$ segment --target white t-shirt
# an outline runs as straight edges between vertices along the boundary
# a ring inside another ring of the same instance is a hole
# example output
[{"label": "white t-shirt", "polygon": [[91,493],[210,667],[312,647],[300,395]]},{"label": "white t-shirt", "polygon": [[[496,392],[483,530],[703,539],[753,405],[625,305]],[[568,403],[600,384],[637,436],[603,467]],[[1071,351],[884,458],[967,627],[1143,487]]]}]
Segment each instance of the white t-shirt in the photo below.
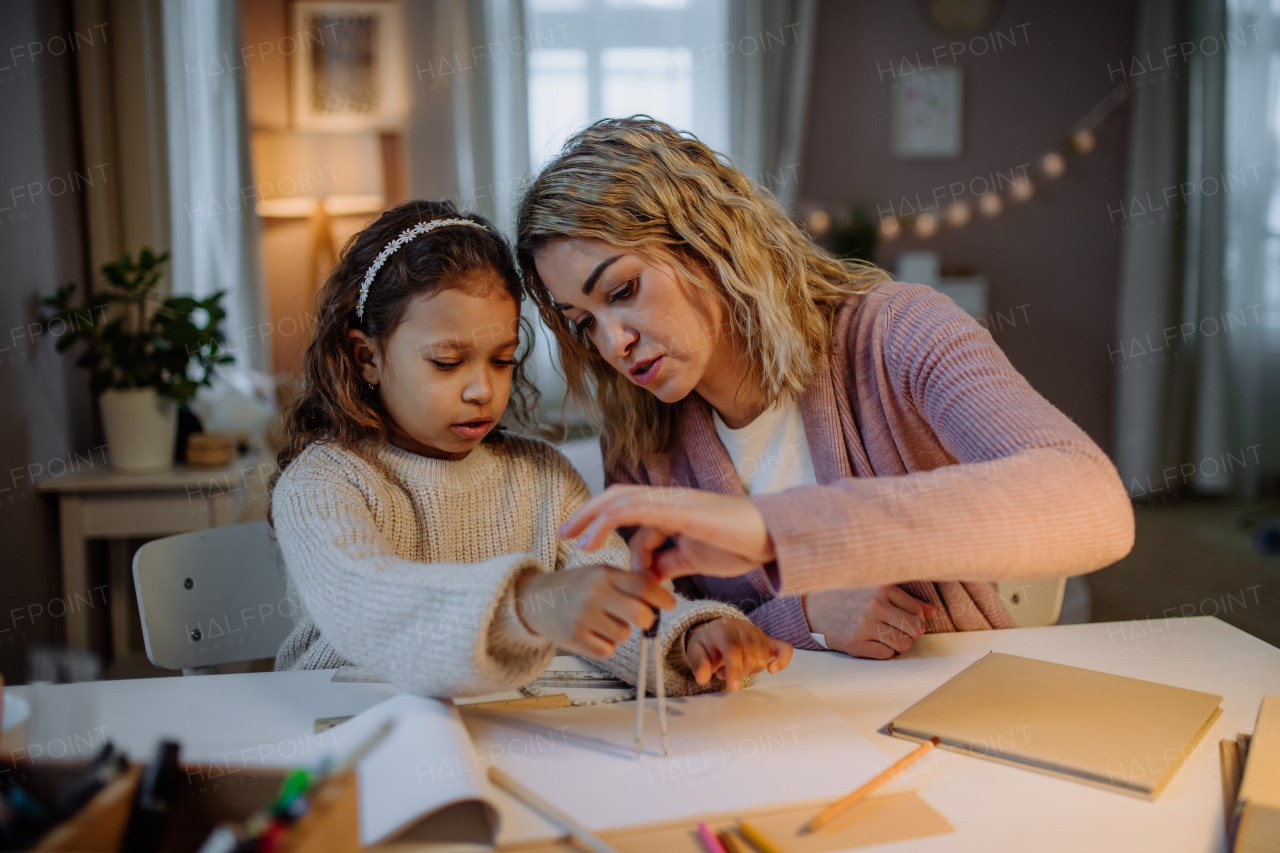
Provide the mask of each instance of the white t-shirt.
[{"label": "white t-shirt", "polygon": [[768,409],[749,424],[739,429],[730,429],[713,408],[712,413],[716,432],[729,454],[742,487],[747,494],[777,493],[796,486],[817,484],[802,416],[797,403],[793,402]]},{"label": "white t-shirt", "polygon": [[[800,409],[796,401],[768,409],[749,424],[739,429],[730,429],[713,408],[712,413],[716,432],[731,458],[740,483],[747,494],[766,494],[780,492],[797,486],[818,485]],[[819,634],[811,634],[815,641],[827,649],[825,638]]]}]

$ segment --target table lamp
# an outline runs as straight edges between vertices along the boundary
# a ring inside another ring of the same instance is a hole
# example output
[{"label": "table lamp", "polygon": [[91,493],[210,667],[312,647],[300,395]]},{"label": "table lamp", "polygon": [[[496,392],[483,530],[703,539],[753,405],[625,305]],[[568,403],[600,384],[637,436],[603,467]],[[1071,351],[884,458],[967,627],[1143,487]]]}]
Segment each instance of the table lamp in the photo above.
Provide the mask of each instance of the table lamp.
[{"label": "table lamp", "polygon": [[256,131],[253,136],[255,179],[255,213],[264,218],[304,218],[310,220],[312,236],[309,280],[314,291],[326,270],[336,261],[337,252],[332,232],[332,217],[365,215],[380,212],[386,205],[380,140],[376,133],[301,133],[277,131]]}]

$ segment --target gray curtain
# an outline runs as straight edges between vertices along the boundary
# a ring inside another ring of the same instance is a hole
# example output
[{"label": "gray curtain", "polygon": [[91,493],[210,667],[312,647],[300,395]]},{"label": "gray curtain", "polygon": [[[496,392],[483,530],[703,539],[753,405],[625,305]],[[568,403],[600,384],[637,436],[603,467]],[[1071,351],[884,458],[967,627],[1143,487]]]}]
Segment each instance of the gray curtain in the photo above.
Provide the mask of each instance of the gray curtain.
[{"label": "gray curtain", "polygon": [[[464,0],[426,0],[405,5],[407,36],[415,80],[407,134],[410,197],[429,199],[451,198],[465,211],[474,211],[491,219],[508,237],[513,237],[513,214],[520,194],[530,176],[526,70],[527,43],[522,0],[486,0],[482,3],[469,3]],[[544,330],[530,302],[523,309],[537,331],[528,372],[542,394],[543,417],[557,421],[567,385],[558,373],[551,335]]]},{"label": "gray curtain", "polygon": [[[1265,422],[1250,409],[1264,391],[1263,315],[1248,306],[1260,304],[1261,277],[1240,264],[1246,256],[1258,261],[1265,252],[1265,233],[1235,232],[1241,217],[1254,216],[1261,227],[1271,185],[1261,186],[1246,168],[1247,182],[1241,184],[1241,156],[1254,163],[1244,148],[1260,139],[1272,147],[1275,136],[1266,128],[1226,122],[1226,104],[1258,123],[1275,117],[1265,99],[1268,52],[1233,14],[1230,26],[1250,40],[1245,49],[1224,50],[1229,13],[1221,0],[1140,0],[1134,57],[1161,57],[1168,46],[1198,45],[1183,62],[1177,49],[1163,80],[1150,84],[1142,73],[1130,77],[1131,123],[1124,215],[1117,223],[1124,231],[1115,344],[1108,349],[1115,377],[1115,459],[1130,496],[1138,500],[1187,488],[1210,493],[1255,494],[1267,477]],[[1227,81],[1227,60],[1250,61],[1261,64]],[[1229,227],[1234,247],[1230,265],[1227,261]]]},{"label": "gray curtain", "polygon": [[788,207],[797,195],[817,13],[817,0],[735,0],[729,4],[729,37],[735,48],[730,58],[730,154],[740,168],[757,182],[771,191]]},{"label": "gray curtain", "polygon": [[1219,442],[1243,451],[1247,465],[1225,473],[1235,491],[1249,496],[1276,489],[1280,463],[1280,218],[1271,212],[1280,201],[1280,147],[1276,133],[1279,114],[1276,70],[1280,68],[1280,12],[1274,4],[1257,0],[1228,0],[1226,12],[1226,32],[1242,34],[1246,43],[1227,52],[1225,62],[1227,95],[1225,105],[1225,168],[1231,190],[1225,194],[1226,234],[1222,304],[1235,315],[1224,319],[1225,332],[1214,337],[1216,377],[1224,391],[1221,408],[1203,407],[1204,419],[1218,415],[1205,424],[1204,435],[1221,435]]},{"label": "gray curtain", "polygon": [[232,65],[242,43],[237,3],[200,3],[189,0],[162,0],[164,40],[164,84],[168,151],[172,292],[202,298],[224,290],[225,332],[238,369],[271,372],[271,351],[256,329],[268,316],[258,253],[257,221],[242,189],[254,186],[244,82]]},{"label": "gray curtain", "polygon": [[451,198],[463,209],[487,216],[509,234],[515,202],[529,170],[525,53],[523,0],[486,0],[482,3],[469,3],[464,0],[426,0],[405,5],[407,34],[414,77],[408,135],[410,196],[418,198]]}]

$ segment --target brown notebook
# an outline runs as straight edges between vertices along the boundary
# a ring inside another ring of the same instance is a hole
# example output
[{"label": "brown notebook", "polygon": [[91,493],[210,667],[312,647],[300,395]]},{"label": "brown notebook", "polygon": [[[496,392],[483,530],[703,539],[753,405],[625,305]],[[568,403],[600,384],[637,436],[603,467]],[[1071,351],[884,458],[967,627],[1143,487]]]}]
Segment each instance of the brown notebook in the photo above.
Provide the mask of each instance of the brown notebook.
[{"label": "brown notebook", "polygon": [[922,741],[937,736],[944,747],[1154,800],[1220,714],[1220,696],[1085,669],[993,652],[985,656],[894,719],[888,727],[892,735]]}]

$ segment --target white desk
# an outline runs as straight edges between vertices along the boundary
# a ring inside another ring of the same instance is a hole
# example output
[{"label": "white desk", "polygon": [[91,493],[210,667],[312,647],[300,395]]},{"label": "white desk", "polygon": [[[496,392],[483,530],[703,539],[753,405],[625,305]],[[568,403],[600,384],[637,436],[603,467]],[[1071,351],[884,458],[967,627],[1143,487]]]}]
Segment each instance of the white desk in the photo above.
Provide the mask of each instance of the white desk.
[{"label": "white desk", "polygon": [[[1133,851],[1221,851],[1225,846],[1217,740],[1252,729],[1262,695],[1280,693],[1280,650],[1211,617],[924,636],[907,654],[891,661],[859,660],[828,652],[797,652],[789,669],[759,681],[764,685],[800,684],[809,688],[895,760],[916,745],[879,733],[891,718],[987,652],[994,650],[1222,694],[1223,714],[1156,803],[940,750],[917,766],[920,793],[956,826],[956,833],[891,844],[892,851],[942,850]],[[240,763],[282,765],[281,753],[291,753],[297,761],[316,748],[313,719],[354,714],[397,692],[387,684],[331,683],[332,670],[151,679],[11,688],[35,703],[35,717],[27,738],[47,755],[77,737],[82,751],[108,737],[136,757],[149,757],[157,737],[170,734],[183,741],[183,759]]]}]

